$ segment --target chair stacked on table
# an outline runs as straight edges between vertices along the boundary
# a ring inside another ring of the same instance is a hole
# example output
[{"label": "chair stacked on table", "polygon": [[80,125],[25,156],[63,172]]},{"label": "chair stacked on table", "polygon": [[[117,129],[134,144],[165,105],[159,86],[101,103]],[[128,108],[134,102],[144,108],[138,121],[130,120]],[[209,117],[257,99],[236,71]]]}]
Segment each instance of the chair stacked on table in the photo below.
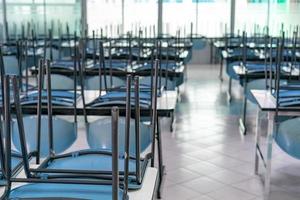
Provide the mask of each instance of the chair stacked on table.
[{"label": "chair stacked on table", "polygon": [[[53,31],[49,30],[47,34],[38,36],[32,31],[26,35],[24,30],[18,38],[10,39],[0,46],[1,99],[1,110],[2,120],[0,132],[3,139],[0,144],[1,158],[2,185],[6,188],[2,198],[13,199],[23,198],[36,199],[52,198],[89,199],[128,199],[128,191],[141,190],[148,170],[154,167],[157,159],[158,177],[156,183],[158,198],[164,174],[159,122],[157,110],[157,99],[161,97],[166,90],[176,90],[184,82],[185,66],[190,58],[192,45],[190,39],[177,37],[145,38],[142,31],[135,37],[130,33],[117,38],[98,37],[94,34],[90,37],[78,37],[76,33],[71,34],[67,25],[65,33],[60,33],[59,37],[53,36]],[[80,136],[83,132],[86,142],[85,146],[80,149],[73,150]],[[80,123],[84,123],[84,132],[81,128]],[[84,118],[83,122],[77,118]]]},{"label": "chair stacked on table", "polygon": [[[267,154],[262,153],[261,142],[261,136],[262,134],[260,130],[259,115],[264,110],[258,111],[258,124],[256,140],[255,172],[258,174],[259,162],[261,157],[266,170],[264,175],[265,179],[264,181],[265,189],[264,194],[268,197],[270,192],[271,174],[272,153],[273,147],[273,141],[287,154],[297,159],[300,159],[300,150],[299,146],[300,142],[299,137],[299,113],[300,103],[299,99],[300,95],[299,79],[300,75],[298,59],[295,57],[297,48],[298,36],[297,30],[295,31],[292,38],[286,38],[284,31],[281,37],[276,39],[277,48],[272,66],[268,71],[274,75],[267,76],[268,88],[264,90],[270,94],[265,101],[270,101],[273,103],[271,108],[264,108],[268,113],[268,133],[267,138],[268,144],[266,150]],[[289,58],[287,52],[293,56]],[[291,43],[293,47],[290,49]]]},{"label": "chair stacked on table", "polygon": [[[3,179],[6,190],[2,198],[13,199],[23,198],[36,199],[56,198],[85,199],[128,199],[128,190],[137,190],[141,188],[146,170],[149,166],[148,161],[154,161],[153,143],[155,139],[157,114],[156,110],[157,102],[157,91],[156,87],[158,82],[158,61],[155,61],[155,66],[153,78],[153,88],[145,92],[139,90],[139,77],[127,76],[126,87],[120,89],[117,96],[113,95],[106,100],[109,90],[104,94],[100,93],[98,99],[106,99],[102,104],[95,107],[109,106],[111,110],[108,117],[102,118],[92,122],[86,121],[86,136],[89,147],[85,149],[64,153],[74,142],[77,136],[77,103],[78,99],[77,88],[73,87],[73,96],[69,94],[70,90],[59,90],[60,94],[56,96],[57,88],[52,89],[50,60],[41,60],[38,69],[38,87],[34,96],[31,91],[22,93],[19,87],[19,78],[15,75],[4,75],[2,84],[4,89],[3,99],[4,103],[2,107],[4,123],[4,128],[0,130],[3,139],[5,135],[5,142],[1,142],[1,158]],[[74,121],[70,122],[52,114],[55,106],[69,106],[74,107]],[[148,106],[150,124],[146,124],[140,121],[140,105]],[[18,152],[22,169],[24,175],[20,174],[20,169],[15,170],[12,153],[13,149]],[[23,108],[35,105],[37,110],[36,115],[23,116]],[[64,98],[73,99],[73,104],[61,104]],[[80,95],[84,97],[84,90],[80,90]],[[34,157],[37,167],[32,166]],[[84,107],[94,106],[92,102]],[[121,110],[126,110],[122,115]],[[14,114],[16,119],[11,119]]]},{"label": "chair stacked on table", "polygon": [[[255,89],[266,89],[270,87],[267,78],[274,75],[275,67],[275,62],[280,48],[279,41],[280,37],[273,37],[267,34],[267,33],[262,36],[247,37],[247,33],[243,32],[242,36],[238,37],[225,37],[225,47],[222,51],[221,56],[221,60],[226,60],[226,72],[229,78],[228,94],[229,102],[232,100],[232,80],[237,80],[243,88],[244,92],[242,108],[241,107],[240,130],[245,135],[247,130],[246,123],[247,100],[253,103],[257,103],[249,91]],[[296,28],[291,37],[292,38],[285,39],[285,45],[282,51],[283,57],[284,59],[280,66],[283,76],[290,76],[295,78],[295,73],[298,69],[299,45],[297,28]],[[220,77],[222,81],[222,66],[220,69]]]}]

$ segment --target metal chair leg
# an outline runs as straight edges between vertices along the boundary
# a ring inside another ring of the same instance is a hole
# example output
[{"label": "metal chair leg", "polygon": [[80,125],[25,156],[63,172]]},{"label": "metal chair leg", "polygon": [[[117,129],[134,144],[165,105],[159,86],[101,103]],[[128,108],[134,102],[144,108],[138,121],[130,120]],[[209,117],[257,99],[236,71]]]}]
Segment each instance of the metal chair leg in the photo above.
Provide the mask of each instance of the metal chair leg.
[{"label": "metal chair leg", "polygon": [[220,69],[219,76],[220,81],[223,81],[223,58],[221,57],[220,65]]},{"label": "metal chair leg", "polygon": [[259,166],[259,157],[260,149],[259,144],[260,146],[261,133],[260,128],[261,124],[260,115],[260,109],[258,108],[257,107],[256,123],[256,138],[255,142],[256,140],[255,149],[255,167],[254,171],[256,175],[258,174]]},{"label": "metal chair leg", "polygon": [[230,103],[232,99],[232,78],[229,78],[228,89],[227,94],[228,102]]},{"label": "metal chair leg", "polygon": [[158,154],[158,159],[159,175],[159,180],[157,194],[157,198],[161,199],[161,188],[164,176],[165,166],[163,164],[163,157],[162,148],[161,133],[161,129],[159,119],[159,117],[157,117],[157,138]]},{"label": "metal chair leg", "polygon": [[247,99],[245,95],[244,94],[243,100],[242,115],[239,122],[240,123],[239,126],[241,134],[247,135],[246,134],[246,128],[247,130],[246,125],[247,109]]}]

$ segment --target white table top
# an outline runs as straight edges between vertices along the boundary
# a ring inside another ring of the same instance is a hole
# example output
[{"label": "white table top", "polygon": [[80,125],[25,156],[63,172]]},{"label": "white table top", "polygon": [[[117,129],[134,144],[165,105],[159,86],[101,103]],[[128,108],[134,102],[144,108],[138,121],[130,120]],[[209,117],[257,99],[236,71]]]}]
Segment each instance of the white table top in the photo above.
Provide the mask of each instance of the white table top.
[{"label": "white table top", "polygon": [[[270,112],[275,112],[276,110],[276,100],[269,90],[251,90],[251,93],[255,99],[258,105],[260,110]],[[286,107],[282,108],[282,107],[278,109],[279,113],[277,114],[282,115],[293,115],[291,116],[299,115],[300,113],[300,107]]]},{"label": "white table top", "polygon": [[[146,170],[144,178],[141,189],[132,191],[128,191],[129,199],[132,200],[152,200],[153,198],[156,194],[156,186],[158,178],[158,171],[156,168],[148,167]],[[15,188],[24,185],[24,183],[14,183],[11,188]],[[20,178],[25,177],[24,171],[22,170],[18,176],[16,176]],[[2,195],[4,191],[4,187],[0,187],[0,195]],[[38,166],[36,165],[31,165],[31,168],[35,168]]]}]

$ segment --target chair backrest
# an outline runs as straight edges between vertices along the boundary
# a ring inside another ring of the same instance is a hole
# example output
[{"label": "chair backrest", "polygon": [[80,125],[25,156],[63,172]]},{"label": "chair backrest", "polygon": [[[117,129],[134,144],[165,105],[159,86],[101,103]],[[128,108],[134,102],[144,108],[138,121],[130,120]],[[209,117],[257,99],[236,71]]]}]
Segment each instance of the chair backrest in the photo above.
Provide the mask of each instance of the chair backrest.
[{"label": "chair backrest", "polygon": [[[70,77],[58,74],[51,74],[51,84],[52,90],[74,90],[74,79],[70,78]],[[44,89],[46,89],[47,82],[47,78],[45,78],[44,81]]]},{"label": "chair backrest", "polygon": [[4,66],[5,74],[12,75],[19,75],[20,73],[18,60],[15,55],[11,55],[7,56],[3,56],[3,62]]},{"label": "chair backrest", "polygon": [[[94,149],[100,149],[110,151],[112,150],[111,141],[111,121],[109,117],[97,120],[89,124],[88,129],[88,133],[87,138],[89,146]],[[145,151],[149,146],[151,144],[152,138],[150,131],[149,126],[143,123],[140,123],[140,140],[141,152]],[[118,131],[119,135],[119,150],[121,155],[124,155],[125,143],[124,145],[125,137],[125,125],[126,123],[125,118],[121,117],[119,119]],[[135,139],[136,134],[135,125],[135,120],[131,118],[130,123],[130,146],[129,155],[135,158],[136,147],[136,143]]]},{"label": "chair backrest", "polygon": [[[112,113],[112,124],[111,122],[112,130],[112,142],[113,146],[112,151],[112,177],[111,181],[107,180],[96,180],[91,182],[91,180],[77,179],[73,180],[69,179],[67,180],[63,178],[53,180],[45,179],[40,175],[33,176],[32,171],[29,167],[28,152],[26,142],[26,134],[24,128],[22,113],[19,98],[19,91],[16,76],[13,77],[13,88],[14,104],[16,111],[17,120],[19,137],[22,151],[25,176],[25,178],[16,178],[12,179],[12,174],[10,169],[11,163],[11,112],[10,87],[10,76],[5,76],[5,91],[4,89],[5,96],[5,128],[6,138],[5,143],[6,147],[5,162],[6,170],[4,170],[7,183],[6,185],[5,192],[1,199],[9,199],[11,193],[13,200],[15,197],[20,198],[25,197],[32,192],[34,193],[33,197],[37,197],[36,192],[40,187],[37,183],[36,187],[29,184],[29,192],[27,187],[26,195],[22,192],[18,193],[18,187],[11,191],[12,182],[28,182],[28,183],[37,181],[39,183],[58,183],[56,190],[59,191],[61,183],[68,184],[85,184],[89,187],[88,185],[111,185],[111,196],[112,200],[118,200],[120,196],[119,187],[119,172],[118,161],[119,157],[118,152],[118,119],[119,111],[117,107],[113,107],[111,111]],[[129,158],[125,156],[124,168],[123,195],[123,199],[127,199],[129,164]],[[50,113],[48,120],[47,119],[49,132],[53,131],[52,122],[51,107],[48,106],[48,113]],[[129,141],[129,131],[125,132],[127,136],[125,141]],[[128,155],[129,146],[126,142],[126,155]],[[49,149],[52,156],[56,156],[52,152],[54,148],[50,147]],[[73,197],[72,190],[69,196]],[[19,191],[23,190],[22,186],[21,186]],[[60,127],[60,132],[64,127]],[[69,187],[73,185],[65,185]],[[55,198],[58,194],[54,194]],[[127,115],[128,120],[129,115]],[[82,186],[80,187],[87,188]]]},{"label": "chair backrest", "polygon": [[[74,123],[61,119],[62,118],[53,117],[53,130],[54,150],[56,153],[60,153],[64,151],[72,145],[75,141],[77,137],[76,127],[75,127]],[[37,135],[38,137],[36,126],[37,128],[37,116],[27,116],[23,118],[25,134],[26,139],[27,143],[27,149],[31,152],[37,152]],[[46,157],[49,153],[48,120],[48,116],[41,116],[41,146],[40,153],[41,157]],[[12,128],[12,140],[14,144],[18,151],[21,151],[21,146],[19,136],[18,124],[14,121]]]},{"label": "chair backrest", "polygon": [[45,55],[46,57],[44,58],[48,59],[53,60],[58,60],[59,58],[59,53],[58,49],[51,47],[47,47],[45,51]]}]

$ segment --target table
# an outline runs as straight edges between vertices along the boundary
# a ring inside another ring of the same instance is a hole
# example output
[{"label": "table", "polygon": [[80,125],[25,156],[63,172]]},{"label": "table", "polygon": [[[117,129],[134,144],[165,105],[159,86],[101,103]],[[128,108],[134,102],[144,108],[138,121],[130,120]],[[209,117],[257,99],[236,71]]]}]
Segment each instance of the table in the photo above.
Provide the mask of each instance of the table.
[{"label": "table", "polygon": [[[176,107],[177,99],[177,91],[163,91],[161,95],[157,100],[157,112],[159,117],[172,117]],[[79,115],[83,115],[85,109],[87,115],[111,115],[111,107],[85,107],[84,109],[82,96],[80,96],[77,101],[77,105],[76,114]],[[75,111],[73,106],[57,106],[53,105],[52,108],[53,115],[73,115]],[[98,97],[100,93],[99,90],[84,90],[85,97],[84,95],[86,104],[90,103]],[[36,114],[37,110],[37,105],[25,105],[21,107],[24,114]],[[141,116],[149,116],[150,112],[149,109],[141,108]],[[42,114],[47,114],[47,106],[42,105]],[[119,107],[120,115],[125,115],[125,108]],[[103,91],[101,95],[105,94]]]},{"label": "table", "polygon": [[[129,68],[122,70],[112,68],[111,72],[109,68],[108,68],[104,71],[102,68],[101,73],[102,74],[110,75],[110,71],[112,76],[125,77],[128,75],[137,76],[150,76],[151,74],[151,69],[147,70],[140,70],[142,71],[136,70],[132,70],[130,66],[127,67]],[[185,73],[186,67],[185,65],[182,65],[174,70],[169,70],[166,74],[166,70],[162,69],[161,72],[162,76],[165,77],[167,76],[171,78],[174,77],[180,77]],[[51,68],[51,73],[54,74],[58,74],[68,76],[74,76],[74,71],[73,69],[61,68]],[[98,76],[99,74],[99,69],[92,69],[86,68],[84,72],[83,71],[84,75],[89,76]],[[37,73],[38,75],[38,71],[36,68],[32,67],[30,70],[32,74],[36,75]],[[77,73],[78,77],[79,75],[79,70]]]},{"label": "table", "polygon": [[[255,99],[257,103],[258,107],[256,119],[256,132],[255,167],[255,173],[258,174],[259,162],[260,157],[264,163],[266,170],[264,175],[265,179],[264,186],[265,184],[265,191],[264,193],[266,197],[268,197],[270,190],[271,169],[272,153],[274,127],[274,125],[276,110],[276,100],[272,94],[267,90],[251,90],[251,93]],[[268,121],[267,136],[267,145],[266,160],[264,157],[262,150],[260,146],[261,141],[260,122],[260,112],[267,112]],[[278,108],[278,115],[287,116],[295,116],[300,115],[300,107],[288,107],[284,108]]]},{"label": "table", "polygon": [[[174,113],[175,111],[177,100],[177,91],[163,91],[160,97],[157,98],[157,125],[156,138],[158,147],[158,151],[159,179],[157,192],[160,197],[160,190],[164,176],[165,167],[163,164],[162,147],[161,138],[160,117],[171,117],[171,130],[173,130]],[[76,109],[72,106],[54,106],[53,104],[52,111],[52,115],[74,115],[75,113],[78,115],[97,115],[95,116],[104,115],[111,115],[111,107],[101,107],[97,108],[91,107],[83,107],[83,99],[81,95],[77,101]],[[86,104],[91,102],[99,96],[100,92],[99,90],[85,90],[84,95]],[[37,110],[37,105],[31,106],[26,106],[26,105],[21,107],[24,114],[35,114],[36,116]],[[140,112],[141,116],[150,116],[151,109],[145,109],[141,108]],[[126,107],[120,107],[119,110],[120,115],[126,115]],[[42,114],[47,114],[47,106],[43,105],[41,110]]]},{"label": "table", "polygon": [[[239,121],[240,132],[244,134],[246,134],[246,118],[247,100],[246,96],[247,86],[249,80],[264,79],[271,76],[269,71],[266,73],[268,73],[266,77],[265,72],[255,73],[246,73],[246,69],[245,66],[239,65],[237,65],[233,67],[234,71],[239,77],[241,83],[243,83],[244,89],[243,105],[242,110],[242,115]],[[281,74],[281,78],[286,79],[290,77],[292,78],[290,79],[298,79],[299,75],[299,69],[295,68],[294,67],[290,75],[288,71],[286,71],[282,70]],[[229,88],[228,95],[231,96],[231,84],[229,84]],[[267,80],[268,82],[269,84],[269,80]]]}]

